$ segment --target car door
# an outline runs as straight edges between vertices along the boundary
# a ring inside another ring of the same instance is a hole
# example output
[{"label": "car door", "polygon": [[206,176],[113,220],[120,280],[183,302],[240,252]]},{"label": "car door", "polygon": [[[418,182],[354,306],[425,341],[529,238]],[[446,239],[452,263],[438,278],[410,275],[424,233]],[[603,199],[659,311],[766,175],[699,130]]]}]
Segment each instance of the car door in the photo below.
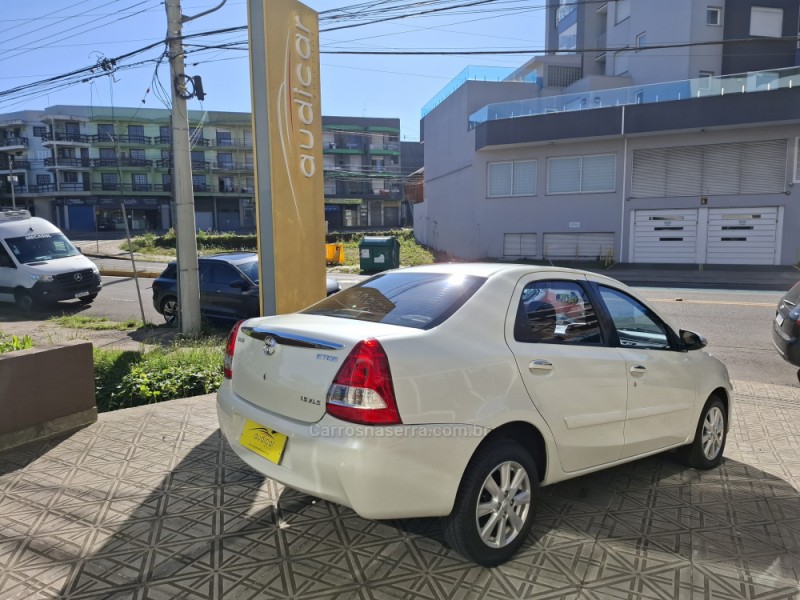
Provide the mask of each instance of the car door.
[{"label": "car door", "polygon": [[14,290],[17,284],[18,272],[17,267],[10,255],[3,246],[0,242],[0,301],[14,302]]},{"label": "car door", "polygon": [[236,317],[241,301],[242,286],[237,287],[235,282],[242,282],[242,275],[229,264],[210,262],[200,267],[200,281],[201,303],[204,315],[210,319],[222,319],[226,321],[237,320]]},{"label": "car door", "polygon": [[507,339],[530,398],[548,424],[558,450],[558,458],[563,469],[572,472],[612,462],[620,457],[624,441],[624,427],[627,403],[627,382],[625,361],[618,348],[609,346],[588,293],[585,278],[577,276],[561,278],[540,279],[531,274],[520,281],[513,297],[509,317],[514,322],[513,332],[507,331]]},{"label": "car door", "polygon": [[613,323],[615,341],[626,362],[628,386],[628,402],[622,459],[672,446],[684,440],[693,428],[692,417],[697,397],[694,374],[689,355],[678,347],[677,338],[667,325],[647,306],[624,291],[605,285],[599,285],[598,289],[603,305]]}]

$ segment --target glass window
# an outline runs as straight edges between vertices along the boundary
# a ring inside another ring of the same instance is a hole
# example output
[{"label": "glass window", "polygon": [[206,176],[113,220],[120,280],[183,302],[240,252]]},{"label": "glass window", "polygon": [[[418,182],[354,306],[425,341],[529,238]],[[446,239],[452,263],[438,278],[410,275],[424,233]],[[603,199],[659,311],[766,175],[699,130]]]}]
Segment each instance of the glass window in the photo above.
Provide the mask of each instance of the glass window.
[{"label": "glass window", "polygon": [[532,282],[526,285],[520,297],[514,331],[515,339],[521,342],[575,344],[603,344],[602,333],[596,313],[583,287],[576,282],[568,281],[547,280]]},{"label": "glass window", "polygon": [[233,168],[233,154],[228,152],[224,153],[221,152],[217,154],[217,161],[220,168]]},{"label": "glass window", "polygon": [[577,24],[573,24],[558,35],[558,41],[559,51],[566,53],[573,52],[577,47]]},{"label": "glass window", "polygon": [[345,289],[301,312],[340,318],[383,323],[421,329],[430,329],[442,323],[459,309],[477,290],[486,281],[483,277],[430,273],[408,273],[396,272],[376,276],[358,285]]},{"label": "glass window", "polygon": [[132,187],[134,191],[145,191],[149,190],[148,178],[147,174],[138,173],[134,173],[132,176]]},{"label": "glass window", "polygon": [[600,294],[613,322],[621,346],[646,349],[670,349],[670,342],[666,327],[662,322],[637,300],[626,294],[616,289],[600,286]]},{"label": "glass window", "polygon": [[708,7],[706,11],[706,24],[710,26],[717,26],[721,25],[721,15],[722,9],[718,7]]},{"label": "glass window", "polygon": [[555,158],[548,159],[548,173],[547,190],[548,194],[573,193],[590,193],[613,192],[615,188],[616,164],[616,156],[612,154],[591,156]]},{"label": "glass window", "polygon": [[103,123],[97,125],[97,130],[99,141],[103,142],[114,141],[115,137],[114,124],[101,124]]},{"label": "glass window", "polygon": [[636,36],[636,46],[637,48],[641,48],[645,47],[647,43],[646,38],[646,32],[642,32]]},{"label": "glass window", "polygon": [[33,129],[33,135],[36,137],[42,137],[47,134],[47,127],[43,126],[34,126]]},{"label": "glass window", "polygon": [[144,129],[144,125],[128,125],[128,134],[130,142],[139,143],[145,143]]},{"label": "glass window", "polygon": [[536,195],[536,160],[527,160],[523,161],[488,163],[488,185],[487,196],[492,197],[498,197]]},{"label": "glass window", "polygon": [[144,149],[137,149],[133,148],[135,149],[130,149],[130,159],[137,161],[142,161],[146,160],[146,155]]},{"label": "glass window", "polygon": [[488,197],[494,197],[512,196],[512,184],[513,164],[510,162],[503,162],[501,163],[489,163],[488,168]]},{"label": "glass window", "polygon": [[762,37],[781,37],[783,26],[783,9],[752,6],[751,11],[750,35]]}]

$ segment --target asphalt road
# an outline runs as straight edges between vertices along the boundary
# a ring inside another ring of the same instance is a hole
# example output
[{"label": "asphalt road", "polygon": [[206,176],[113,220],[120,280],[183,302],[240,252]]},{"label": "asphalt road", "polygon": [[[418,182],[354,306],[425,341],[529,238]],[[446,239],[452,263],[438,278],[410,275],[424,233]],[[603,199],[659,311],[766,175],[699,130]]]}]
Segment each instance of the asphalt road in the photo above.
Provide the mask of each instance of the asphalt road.
[{"label": "asphalt road", "polygon": [[[648,299],[659,312],[677,327],[693,330],[705,336],[709,340],[708,350],[726,364],[733,379],[798,387],[797,369],[780,359],[771,342],[771,324],[781,293],[651,288],[637,288],[638,292]],[[141,315],[134,281],[128,278],[104,277],[104,289],[94,303],[80,314],[108,317],[113,320],[140,319]],[[152,305],[151,279],[140,278],[140,285],[145,320],[157,324],[164,322]],[[343,287],[348,287],[364,277],[353,275],[338,275]]]}]

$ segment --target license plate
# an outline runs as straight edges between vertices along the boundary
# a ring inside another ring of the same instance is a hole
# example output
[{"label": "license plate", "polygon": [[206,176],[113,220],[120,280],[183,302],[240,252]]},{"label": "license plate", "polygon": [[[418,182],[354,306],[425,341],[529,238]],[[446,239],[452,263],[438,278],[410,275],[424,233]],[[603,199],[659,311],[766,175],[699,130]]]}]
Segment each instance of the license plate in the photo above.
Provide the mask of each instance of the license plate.
[{"label": "license plate", "polygon": [[784,321],[784,319],[783,315],[779,314],[777,314],[775,318],[775,321],[778,327],[781,327]]},{"label": "license plate", "polygon": [[240,444],[259,455],[276,464],[280,463],[287,439],[287,436],[263,426],[258,423],[248,419],[246,421],[239,440]]},{"label": "license plate", "polygon": [[89,291],[82,291],[75,293],[75,298],[79,298],[81,297],[88,296],[89,295]]}]

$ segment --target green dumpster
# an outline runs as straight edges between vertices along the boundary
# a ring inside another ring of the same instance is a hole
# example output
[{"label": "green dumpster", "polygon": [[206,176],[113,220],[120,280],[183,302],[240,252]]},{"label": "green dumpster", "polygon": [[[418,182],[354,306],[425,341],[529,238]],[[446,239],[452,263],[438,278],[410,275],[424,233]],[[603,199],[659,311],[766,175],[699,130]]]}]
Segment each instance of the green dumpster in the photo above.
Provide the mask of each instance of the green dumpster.
[{"label": "green dumpster", "polygon": [[361,271],[370,272],[374,272],[398,268],[400,263],[399,257],[400,251],[400,245],[397,239],[393,236],[387,236],[383,237],[364,237],[359,244],[360,266]]}]

